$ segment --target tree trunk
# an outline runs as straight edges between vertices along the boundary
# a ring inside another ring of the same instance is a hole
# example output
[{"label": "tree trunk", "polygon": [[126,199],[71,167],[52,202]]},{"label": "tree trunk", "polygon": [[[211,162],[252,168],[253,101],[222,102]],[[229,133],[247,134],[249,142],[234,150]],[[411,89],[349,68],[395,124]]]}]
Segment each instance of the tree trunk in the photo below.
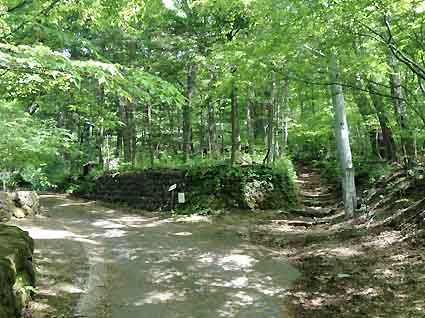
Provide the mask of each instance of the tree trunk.
[{"label": "tree trunk", "polygon": [[146,104],[145,107],[145,136],[146,140],[145,141],[148,149],[150,162],[150,166],[153,167],[154,165],[154,150],[153,141],[152,134],[153,136],[152,127],[152,109],[150,104]]},{"label": "tree trunk", "polygon": [[273,72],[272,89],[271,94],[271,98],[270,102],[268,106],[267,135],[267,154],[266,159],[267,165],[271,165],[273,161],[274,153],[275,155],[274,146],[274,120],[275,114],[276,92],[276,86],[275,75]]},{"label": "tree trunk", "polygon": [[[370,149],[374,157],[379,157],[380,155],[376,150],[380,148],[375,145],[376,139],[375,140],[376,133],[375,129],[373,129],[368,125],[369,117],[373,113],[368,96],[366,94],[364,91],[365,89],[362,77],[359,74],[356,78],[356,86],[359,90],[355,92],[354,97],[356,103],[363,120],[363,127],[367,134],[367,139],[368,137],[370,145]],[[366,154],[369,154],[368,150],[366,148]]]},{"label": "tree trunk", "polygon": [[335,132],[338,155],[342,178],[343,198],[344,202],[345,214],[347,218],[352,218],[357,205],[354,168],[352,158],[349,136],[349,130],[345,108],[345,101],[342,87],[339,83],[339,77],[337,57],[333,53],[330,69],[331,82],[333,83],[331,86],[335,125]]},{"label": "tree trunk", "polygon": [[210,82],[208,86],[209,88],[207,104],[208,110],[208,149],[210,156],[214,156],[217,150],[217,133],[215,113],[215,109],[211,93],[212,92],[212,88],[214,81],[214,75],[212,71],[210,71]]},{"label": "tree trunk", "polygon": [[[274,151],[273,162],[275,162],[281,155],[280,143],[281,137],[280,139],[281,125],[281,102],[279,98],[278,99],[278,94],[276,91],[275,96],[275,113],[274,117],[275,117],[274,140]],[[274,78],[274,82],[276,83],[276,81]]]},{"label": "tree trunk", "polygon": [[[123,143],[123,134],[124,126],[123,128],[120,124],[117,129],[117,137],[115,155],[118,159],[120,159],[122,155]],[[124,111],[122,106],[121,99],[119,96],[116,100],[117,112],[120,122],[124,122]]]},{"label": "tree trunk", "polygon": [[122,138],[123,142],[124,162],[134,164],[134,155],[135,149],[133,149],[134,143],[133,138],[135,138],[134,129],[134,104],[125,98],[121,96],[120,101],[123,108],[124,114],[124,121],[125,125],[123,131]]},{"label": "tree trunk", "polygon": [[231,112],[232,134],[232,138],[231,161],[232,166],[236,163],[238,154],[240,151],[240,135],[239,118],[238,109],[237,92],[236,77],[235,73],[237,69],[235,67],[232,71],[233,75],[232,76],[231,99]]},{"label": "tree trunk", "polygon": [[285,154],[288,143],[288,124],[289,104],[289,80],[285,79],[284,83],[283,98],[283,106],[282,115],[283,113],[282,141],[281,152],[280,150],[281,155]]},{"label": "tree trunk", "polygon": [[396,115],[398,125],[400,130],[401,140],[401,146],[404,159],[406,165],[410,164],[409,163],[409,158],[414,156],[413,137],[409,129],[407,120],[406,103],[404,99],[403,89],[402,89],[400,72],[398,67],[397,62],[390,51],[388,54],[388,64],[391,69],[391,73],[389,76],[391,88],[393,99],[394,111]]},{"label": "tree trunk", "polygon": [[98,165],[100,169],[103,169],[104,167],[104,162],[103,147],[105,139],[104,135],[104,131],[103,127],[100,127],[97,133],[96,144],[97,153],[98,161]]},{"label": "tree trunk", "polygon": [[[367,85],[367,89],[369,90],[373,105],[376,111],[381,129],[382,135],[383,136],[384,150],[385,153],[384,156],[387,160],[392,161],[396,161],[397,159],[395,142],[394,140],[392,131],[390,127],[388,118],[386,114],[385,106],[374,85],[370,80]],[[379,139],[376,142],[377,147],[379,147]],[[377,152],[379,156],[379,151],[377,151]]]},{"label": "tree trunk", "polygon": [[183,145],[184,159],[186,163],[191,160],[192,150],[192,107],[194,91],[195,87],[196,67],[194,64],[190,64],[188,68],[187,81],[187,101],[183,107]]},{"label": "tree trunk", "polygon": [[247,102],[246,113],[247,131],[248,141],[248,145],[249,153],[251,156],[255,155],[255,136],[254,131],[252,113],[253,115],[253,107],[252,100],[249,98]]}]

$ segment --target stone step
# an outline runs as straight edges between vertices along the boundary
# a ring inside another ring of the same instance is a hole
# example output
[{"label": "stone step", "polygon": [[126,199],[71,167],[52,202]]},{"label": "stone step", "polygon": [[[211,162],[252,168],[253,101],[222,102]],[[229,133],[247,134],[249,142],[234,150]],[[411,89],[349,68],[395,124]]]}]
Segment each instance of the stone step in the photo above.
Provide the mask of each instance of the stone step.
[{"label": "stone step", "polygon": [[317,208],[309,207],[311,208],[306,208],[294,209],[289,212],[292,214],[298,216],[308,217],[315,218],[321,218],[330,216],[336,213],[337,209],[333,208]]},{"label": "stone step", "polygon": [[310,199],[305,198],[303,201],[303,205],[306,207],[325,207],[334,206],[336,203],[337,205],[337,200],[331,198],[325,199],[314,198]]}]

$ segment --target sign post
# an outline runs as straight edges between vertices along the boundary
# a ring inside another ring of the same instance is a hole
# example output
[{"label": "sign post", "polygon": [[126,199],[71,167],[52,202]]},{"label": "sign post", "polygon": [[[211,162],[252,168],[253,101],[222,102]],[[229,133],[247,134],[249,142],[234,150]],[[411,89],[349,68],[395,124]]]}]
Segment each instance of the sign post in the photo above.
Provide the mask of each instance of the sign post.
[{"label": "sign post", "polygon": [[170,186],[168,191],[171,192],[171,210],[175,209],[174,208],[175,195],[175,191],[177,188],[177,184],[172,184],[174,185]]}]

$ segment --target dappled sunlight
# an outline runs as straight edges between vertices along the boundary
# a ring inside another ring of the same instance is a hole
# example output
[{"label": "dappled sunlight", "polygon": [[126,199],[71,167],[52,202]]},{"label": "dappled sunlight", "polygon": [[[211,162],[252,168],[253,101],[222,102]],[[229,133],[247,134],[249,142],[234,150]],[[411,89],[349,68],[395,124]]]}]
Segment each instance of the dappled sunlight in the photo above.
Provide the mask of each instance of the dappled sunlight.
[{"label": "dappled sunlight", "polygon": [[377,236],[371,237],[369,237],[367,241],[362,244],[363,246],[367,247],[380,248],[384,248],[395,244],[401,241],[402,240],[402,236],[400,232],[398,231],[386,231],[381,233]]},{"label": "dappled sunlight", "polygon": [[56,230],[44,229],[37,227],[21,227],[25,230],[29,232],[31,237],[35,239],[65,239],[74,238],[76,237],[75,233],[69,231],[61,230]]},{"label": "dappled sunlight", "polygon": [[[40,296],[50,300],[58,299],[67,303],[67,299],[80,298],[73,314],[65,316],[98,317],[98,312],[105,312],[106,317],[121,317],[114,314],[126,310],[132,318],[138,314],[172,312],[190,315],[191,309],[205,313],[202,317],[232,317],[236,315],[243,317],[257,317],[265,308],[274,314],[281,312],[282,299],[286,294],[286,288],[297,276],[296,272],[277,253],[241,242],[238,236],[216,225],[209,224],[175,223],[170,219],[149,218],[122,213],[117,211],[106,215],[104,208],[95,206],[68,206],[59,208],[55,202],[55,211],[49,219],[35,221],[37,225],[28,225],[36,235],[37,254],[42,280]],[[63,208],[65,213],[58,213]]]},{"label": "dappled sunlight", "polygon": [[212,223],[212,221],[210,217],[206,216],[198,215],[195,214],[193,215],[178,217],[176,220],[177,223]]},{"label": "dappled sunlight", "polygon": [[92,223],[92,225],[96,227],[100,227],[106,229],[112,229],[125,228],[126,226],[122,224],[116,223],[109,220],[100,220]]},{"label": "dappled sunlight", "polygon": [[78,242],[95,245],[99,244],[99,243],[88,238],[67,230],[58,230],[46,229],[35,226],[21,226],[21,228],[28,232],[33,239],[40,240],[57,240],[61,239],[66,240],[72,240]]},{"label": "dappled sunlight", "polygon": [[258,261],[252,257],[247,255],[233,254],[224,257],[218,260],[217,264],[223,268],[225,270],[239,270],[250,271],[252,268]]},{"label": "dappled sunlight", "polygon": [[67,293],[72,294],[80,294],[84,292],[84,290],[74,285],[65,283],[60,283],[55,286],[55,287],[58,291]]},{"label": "dappled sunlight", "polygon": [[329,257],[352,257],[360,255],[361,255],[365,252],[363,252],[359,250],[355,247],[344,247],[340,246],[342,247],[334,247],[322,248],[314,249],[306,254],[309,255],[320,256]]},{"label": "dappled sunlight", "polygon": [[93,201],[84,201],[80,202],[69,202],[58,205],[57,207],[67,207],[84,206],[91,206],[95,204],[97,202]]},{"label": "dappled sunlight", "polygon": [[170,220],[160,220],[156,221],[144,224],[139,225],[138,227],[142,227],[151,228],[163,225],[168,223],[172,223],[171,222]]},{"label": "dappled sunlight", "polygon": [[182,272],[173,268],[153,267],[149,272],[147,276],[147,280],[153,283],[158,284],[163,284],[168,285],[174,282],[175,280],[180,279],[186,279],[187,275]]},{"label": "dappled sunlight", "polygon": [[192,233],[190,232],[179,232],[177,233],[172,233],[172,235],[179,236],[192,236]]},{"label": "dappled sunlight", "polygon": [[231,288],[244,288],[248,287],[249,283],[249,279],[245,276],[241,276],[225,283],[224,286],[224,287]]},{"label": "dappled sunlight", "polygon": [[98,239],[99,238],[118,238],[126,236],[128,232],[120,229],[107,229],[101,233],[96,234],[92,234],[90,237]]},{"label": "dappled sunlight", "polygon": [[155,291],[147,294],[146,298],[142,299],[144,300],[139,301],[134,304],[136,306],[141,306],[145,304],[157,304],[170,302],[181,301],[185,300],[186,291],[178,291],[180,292],[172,291],[165,291],[161,292],[159,291]]},{"label": "dappled sunlight", "polygon": [[234,254],[224,256],[216,255],[212,253],[208,252],[199,256],[198,260],[201,264],[210,265],[216,265],[220,266],[223,270],[227,271],[231,271],[240,270],[248,271],[252,270],[252,268],[258,261],[252,257],[248,255]]},{"label": "dappled sunlight", "polygon": [[222,308],[218,310],[219,317],[233,317],[244,307],[249,306],[254,304],[256,300],[254,296],[250,295],[246,292],[242,291],[236,292],[238,293],[228,295],[230,299],[226,301]]},{"label": "dappled sunlight", "polygon": [[377,297],[379,293],[377,289],[375,288],[370,288],[358,289],[360,290],[350,288],[345,292],[350,295],[355,295],[367,297]]}]

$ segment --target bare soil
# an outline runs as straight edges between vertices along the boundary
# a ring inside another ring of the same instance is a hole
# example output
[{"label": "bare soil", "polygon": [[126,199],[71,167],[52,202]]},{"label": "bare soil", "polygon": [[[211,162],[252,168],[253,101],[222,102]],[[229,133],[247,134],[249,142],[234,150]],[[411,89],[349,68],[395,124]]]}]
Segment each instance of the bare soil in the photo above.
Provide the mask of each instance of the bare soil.
[{"label": "bare soil", "polygon": [[[364,205],[354,220],[346,221],[340,203],[335,195],[336,187],[326,183],[318,171],[304,171],[300,173],[299,181],[305,203],[303,209],[280,215],[280,217],[257,226],[249,234],[251,241],[280,249],[295,265],[302,274],[288,294],[290,317],[300,318],[355,317],[425,317],[425,235],[422,230],[424,205],[417,186],[400,175],[394,177],[381,180],[377,187],[365,193]],[[393,185],[403,185],[401,190]]]}]

